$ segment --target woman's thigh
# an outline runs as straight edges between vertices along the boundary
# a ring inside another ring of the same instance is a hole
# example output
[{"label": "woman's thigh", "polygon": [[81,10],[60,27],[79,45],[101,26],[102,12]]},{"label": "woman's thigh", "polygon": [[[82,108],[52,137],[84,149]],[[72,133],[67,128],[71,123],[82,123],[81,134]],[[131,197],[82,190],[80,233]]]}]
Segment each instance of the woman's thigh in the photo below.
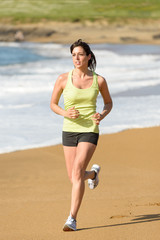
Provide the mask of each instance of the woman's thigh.
[{"label": "woman's thigh", "polygon": [[73,170],[76,171],[81,171],[85,172],[86,168],[87,168],[88,164],[91,159],[96,148],[96,145],[88,142],[81,142],[75,147],[73,147],[63,146],[64,153],[66,164],[66,166],[69,178],[72,183],[72,176]]},{"label": "woman's thigh", "polygon": [[72,182],[72,173],[73,165],[75,160],[77,147],[75,147],[63,146],[64,153],[66,165],[68,175],[71,182]]},{"label": "woman's thigh", "polygon": [[94,152],[95,152],[96,146],[95,144],[88,142],[80,142],[77,146],[75,160],[74,159],[73,165],[74,169],[79,170],[81,170],[85,172],[86,169],[92,157]]}]

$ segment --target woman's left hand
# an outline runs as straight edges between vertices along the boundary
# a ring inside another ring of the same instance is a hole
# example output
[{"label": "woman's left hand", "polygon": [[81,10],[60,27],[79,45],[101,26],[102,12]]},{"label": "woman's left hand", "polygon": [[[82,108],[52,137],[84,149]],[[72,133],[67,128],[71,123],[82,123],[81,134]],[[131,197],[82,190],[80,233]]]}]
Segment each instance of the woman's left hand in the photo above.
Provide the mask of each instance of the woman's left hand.
[{"label": "woman's left hand", "polygon": [[102,119],[102,115],[99,113],[94,113],[96,114],[92,115],[92,120],[97,124],[95,125],[99,125],[99,124]]}]

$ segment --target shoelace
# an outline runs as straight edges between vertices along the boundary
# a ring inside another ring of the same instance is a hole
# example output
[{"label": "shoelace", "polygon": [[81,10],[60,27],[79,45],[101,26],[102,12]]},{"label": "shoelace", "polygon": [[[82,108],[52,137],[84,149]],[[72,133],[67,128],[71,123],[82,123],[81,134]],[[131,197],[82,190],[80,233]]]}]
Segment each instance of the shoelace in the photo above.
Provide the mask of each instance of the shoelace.
[{"label": "shoelace", "polygon": [[76,220],[72,218],[71,221],[76,223]]},{"label": "shoelace", "polygon": [[76,222],[76,221],[73,217],[69,216],[68,220],[72,222]]}]

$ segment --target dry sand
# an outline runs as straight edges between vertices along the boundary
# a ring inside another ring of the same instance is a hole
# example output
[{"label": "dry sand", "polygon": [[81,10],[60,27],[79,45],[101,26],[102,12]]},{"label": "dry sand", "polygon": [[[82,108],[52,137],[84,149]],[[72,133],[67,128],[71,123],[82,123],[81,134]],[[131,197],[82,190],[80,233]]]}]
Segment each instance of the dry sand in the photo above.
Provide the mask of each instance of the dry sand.
[{"label": "dry sand", "polygon": [[106,135],[101,135],[97,149],[89,166],[89,170],[93,163],[97,163],[101,165],[102,169],[100,175],[100,185],[94,190],[90,190],[86,184],[86,190],[82,205],[78,217],[78,232],[63,232],[62,227],[69,213],[71,186],[67,176],[64,159],[62,145],[14,152],[0,155],[0,240],[80,240],[85,239],[92,240],[97,239],[102,240],[106,239],[113,240],[156,240],[160,239],[160,127],[153,128],[127,130],[119,133]]},{"label": "dry sand", "polygon": [[93,22],[88,21],[71,23],[72,22],[50,22],[44,21],[37,23],[33,23],[10,25],[12,24],[0,21],[0,41],[15,41],[15,37],[17,32],[19,31],[19,37],[24,36],[24,41],[41,42],[48,42],[70,44],[76,40],[80,38],[89,43],[123,43],[152,44],[160,44],[160,19],[154,20],[152,19],[148,20],[134,19],[123,22],[121,19],[115,23],[111,23],[106,20],[97,21]]}]

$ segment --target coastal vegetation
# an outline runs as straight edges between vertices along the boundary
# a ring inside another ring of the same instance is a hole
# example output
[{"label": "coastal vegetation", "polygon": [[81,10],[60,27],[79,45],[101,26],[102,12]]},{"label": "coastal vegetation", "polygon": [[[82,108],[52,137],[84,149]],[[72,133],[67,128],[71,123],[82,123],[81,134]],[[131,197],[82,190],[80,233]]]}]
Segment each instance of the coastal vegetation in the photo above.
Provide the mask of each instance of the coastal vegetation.
[{"label": "coastal vegetation", "polygon": [[15,23],[16,22],[20,23],[33,22],[37,22],[46,20],[49,21],[59,21],[82,22],[89,19],[91,21],[107,19],[109,21],[113,22],[119,19],[126,21],[128,19],[156,19],[160,18],[160,0],[78,0],[32,0],[0,0],[0,20],[2,21]]}]

